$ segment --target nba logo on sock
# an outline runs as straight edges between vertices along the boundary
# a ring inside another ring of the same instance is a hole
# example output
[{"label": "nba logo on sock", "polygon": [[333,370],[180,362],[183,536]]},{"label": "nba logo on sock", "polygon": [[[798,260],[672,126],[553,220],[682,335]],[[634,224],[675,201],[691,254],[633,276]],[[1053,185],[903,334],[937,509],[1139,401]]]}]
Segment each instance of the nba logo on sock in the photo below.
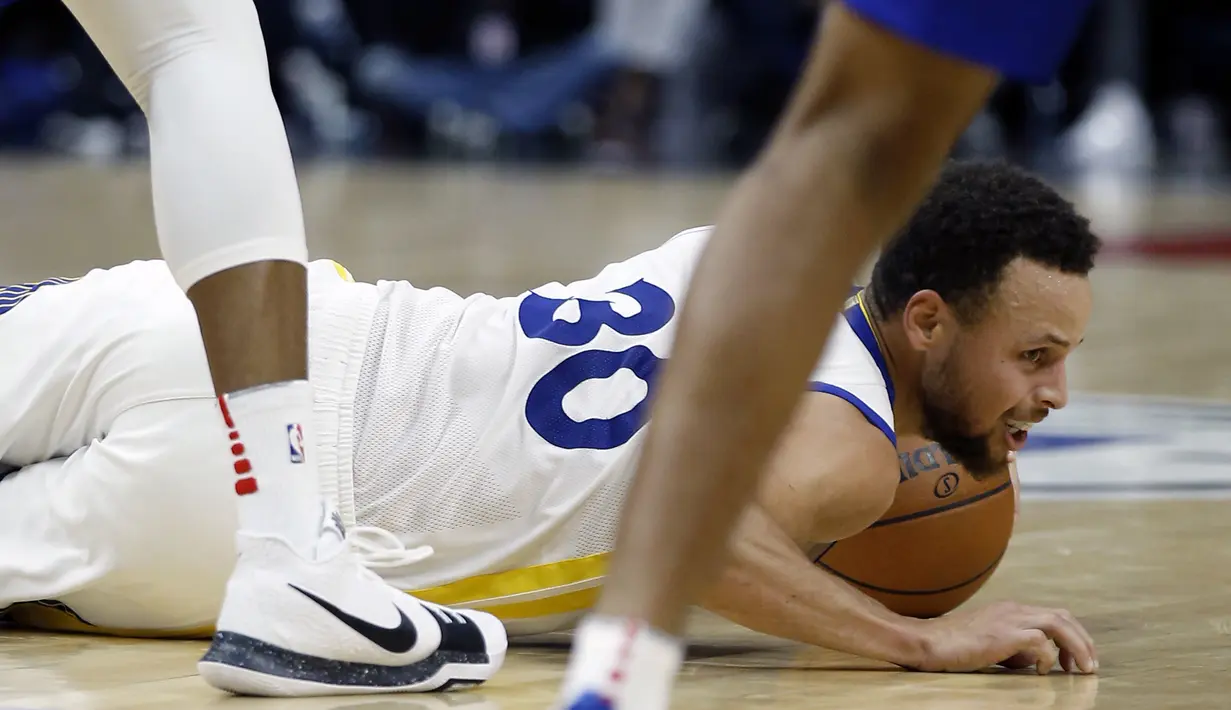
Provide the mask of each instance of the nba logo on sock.
[{"label": "nba logo on sock", "polygon": [[304,439],[303,431],[300,423],[287,424],[287,430],[289,445],[290,461],[297,464],[305,462]]}]

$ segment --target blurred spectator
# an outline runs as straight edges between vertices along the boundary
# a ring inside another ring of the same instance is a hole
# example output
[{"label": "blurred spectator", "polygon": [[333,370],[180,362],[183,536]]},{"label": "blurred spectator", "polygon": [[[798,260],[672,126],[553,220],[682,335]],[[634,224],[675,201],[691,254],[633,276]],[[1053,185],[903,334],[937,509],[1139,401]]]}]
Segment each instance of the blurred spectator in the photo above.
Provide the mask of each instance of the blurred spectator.
[{"label": "blurred spectator", "polygon": [[1158,108],[1160,131],[1169,141],[1173,154],[1173,167],[1181,174],[1202,177],[1216,176],[1226,170],[1227,115],[1231,107],[1231,7],[1218,0],[1171,0],[1150,4],[1145,20],[1155,39],[1142,58],[1146,71],[1147,97]]},{"label": "blurred spectator", "polygon": [[695,59],[700,27],[708,9],[708,0],[602,0],[597,33],[602,44],[610,54],[616,69],[598,113],[593,154],[600,161],[618,164],[656,162],[669,155],[669,147],[661,144],[662,138],[670,134],[661,123],[690,123],[690,112],[671,111],[669,116],[663,112],[668,86],[681,80],[690,62]]},{"label": "blurred spectator", "polygon": [[0,5],[0,142],[10,147],[33,148],[39,145],[44,122],[49,114],[66,101],[72,90],[81,81],[82,67],[69,51],[75,28],[73,18],[60,3],[11,2]]},{"label": "blurred spectator", "polygon": [[1083,112],[1058,141],[1059,156],[1065,168],[1085,172],[1138,173],[1152,171],[1156,163],[1155,131],[1150,111],[1145,102],[1143,64],[1146,48],[1144,3],[1139,0],[1105,0],[1096,3],[1082,47],[1086,53],[1083,84],[1091,97]]},{"label": "blurred spectator", "polygon": [[469,154],[492,155],[504,137],[523,138],[587,129],[588,125],[572,126],[578,111],[614,69],[612,57],[592,30],[592,3],[575,0],[459,0],[449,3],[407,0],[395,3],[384,0],[351,0],[346,4],[364,45],[352,70],[356,91],[379,110],[405,121],[421,122],[434,146],[445,151],[457,149]]},{"label": "blurred spectator", "polygon": [[808,54],[818,21],[819,4],[813,0],[713,0],[713,14],[708,22],[705,52],[696,58],[702,85],[697,99],[707,115],[705,139],[716,153],[714,157],[723,163],[743,164],[752,158],[762,145],[787,99]]},{"label": "blurred spectator", "polygon": [[[0,144],[0,145],[42,147],[84,158],[106,159],[147,150],[148,137],[144,119],[128,93],[94,45],[62,3],[45,0],[16,0],[0,7]],[[310,0],[260,0],[257,4],[267,44],[273,88],[286,117],[292,143],[302,149],[327,149],[338,146],[351,153],[364,136],[362,116],[350,110],[339,77],[330,74],[315,57],[336,49],[337,27],[313,34],[313,4],[321,5]]]},{"label": "blurred spectator", "polygon": [[527,139],[553,135],[576,141],[594,140],[589,154],[607,162],[643,162],[652,158],[651,138],[662,81],[680,67],[688,51],[688,33],[705,6],[704,0],[604,0],[597,3],[574,0],[467,0],[446,5],[418,2],[393,4],[383,0],[351,0],[348,4],[360,34],[368,42],[354,71],[357,89],[369,99],[424,123],[435,144],[490,155],[504,136],[522,140],[512,145],[526,145]]}]

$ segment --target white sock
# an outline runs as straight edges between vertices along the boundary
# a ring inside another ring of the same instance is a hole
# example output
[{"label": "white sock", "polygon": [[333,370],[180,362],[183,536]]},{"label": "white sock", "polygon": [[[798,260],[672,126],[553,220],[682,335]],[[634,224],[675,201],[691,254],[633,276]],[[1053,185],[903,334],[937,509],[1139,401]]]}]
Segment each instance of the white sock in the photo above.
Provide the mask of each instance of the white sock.
[{"label": "white sock", "polygon": [[581,623],[576,631],[563,688],[563,708],[582,710],[589,706],[579,703],[570,706],[590,692],[607,700],[615,710],[668,710],[673,683],[684,656],[685,644],[681,640],[656,631],[643,622],[625,618],[590,616]]},{"label": "white sock", "polygon": [[251,388],[219,398],[221,412],[229,432],[231,450],[234,457],[234,488],[239,497],[238,518],[240,531],[281,537],[306,558],[312,559],[321,530],[322,513],[312,428],[313,389],[308,381],[298,380]]}]

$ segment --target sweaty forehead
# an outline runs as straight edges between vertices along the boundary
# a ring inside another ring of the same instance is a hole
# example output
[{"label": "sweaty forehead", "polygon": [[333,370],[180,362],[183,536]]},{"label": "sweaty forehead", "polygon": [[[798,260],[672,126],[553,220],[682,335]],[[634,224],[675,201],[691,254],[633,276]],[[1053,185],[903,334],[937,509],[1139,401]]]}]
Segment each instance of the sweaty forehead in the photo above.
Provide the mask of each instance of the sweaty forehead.
[{"label": "sweaty forehead", "polygon": [[1063,273],[1028,260],[1017,259],[1007,267],[994,300],[994,307],[997,317],[1011,323],[1014,329],[1024,335],[1026,331],[1037,331],[1041,336],[1050,332],[1073,342],[1081,339],[1091,308],[1091,294],[1088,279],[1081,275]]}]

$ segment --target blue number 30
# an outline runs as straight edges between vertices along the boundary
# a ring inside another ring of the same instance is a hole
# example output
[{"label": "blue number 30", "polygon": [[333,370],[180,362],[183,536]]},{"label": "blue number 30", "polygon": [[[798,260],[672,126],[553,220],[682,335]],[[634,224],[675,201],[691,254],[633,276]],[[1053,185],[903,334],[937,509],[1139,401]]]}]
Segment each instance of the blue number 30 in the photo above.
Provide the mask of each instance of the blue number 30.
[{"label": "blue number 30", "polygon": [[[548,443],[567,449],[614,449],[628,442],[645,424],[649,394],[630,410],[609,419],[592,418],[579,422],[568,416],[563,409],[564,396],[588,380],[609,377],[626,368],[652,388],[654,375],[661,361],[650,349],[641,344],[618,352],[598,349],[582,351],[568,357],[538,380],[529,393],[525,410],[527,422]],[[626,317],[616,312],[607,301],[593,301],[582,299],[552,299],[531,292],[519,307],[519,324],[526,337],[577,348],[591,343],[605,326],[622,335],[641,336],[657,332],[670,322],[675,312],[675,303],[668,292],[640,279],[631,285],[609,292],[623,294],[637,301],[641,311]],[[576,323],[555,319],[556,309],[570,300],[577,300],[580,316]]]}]

